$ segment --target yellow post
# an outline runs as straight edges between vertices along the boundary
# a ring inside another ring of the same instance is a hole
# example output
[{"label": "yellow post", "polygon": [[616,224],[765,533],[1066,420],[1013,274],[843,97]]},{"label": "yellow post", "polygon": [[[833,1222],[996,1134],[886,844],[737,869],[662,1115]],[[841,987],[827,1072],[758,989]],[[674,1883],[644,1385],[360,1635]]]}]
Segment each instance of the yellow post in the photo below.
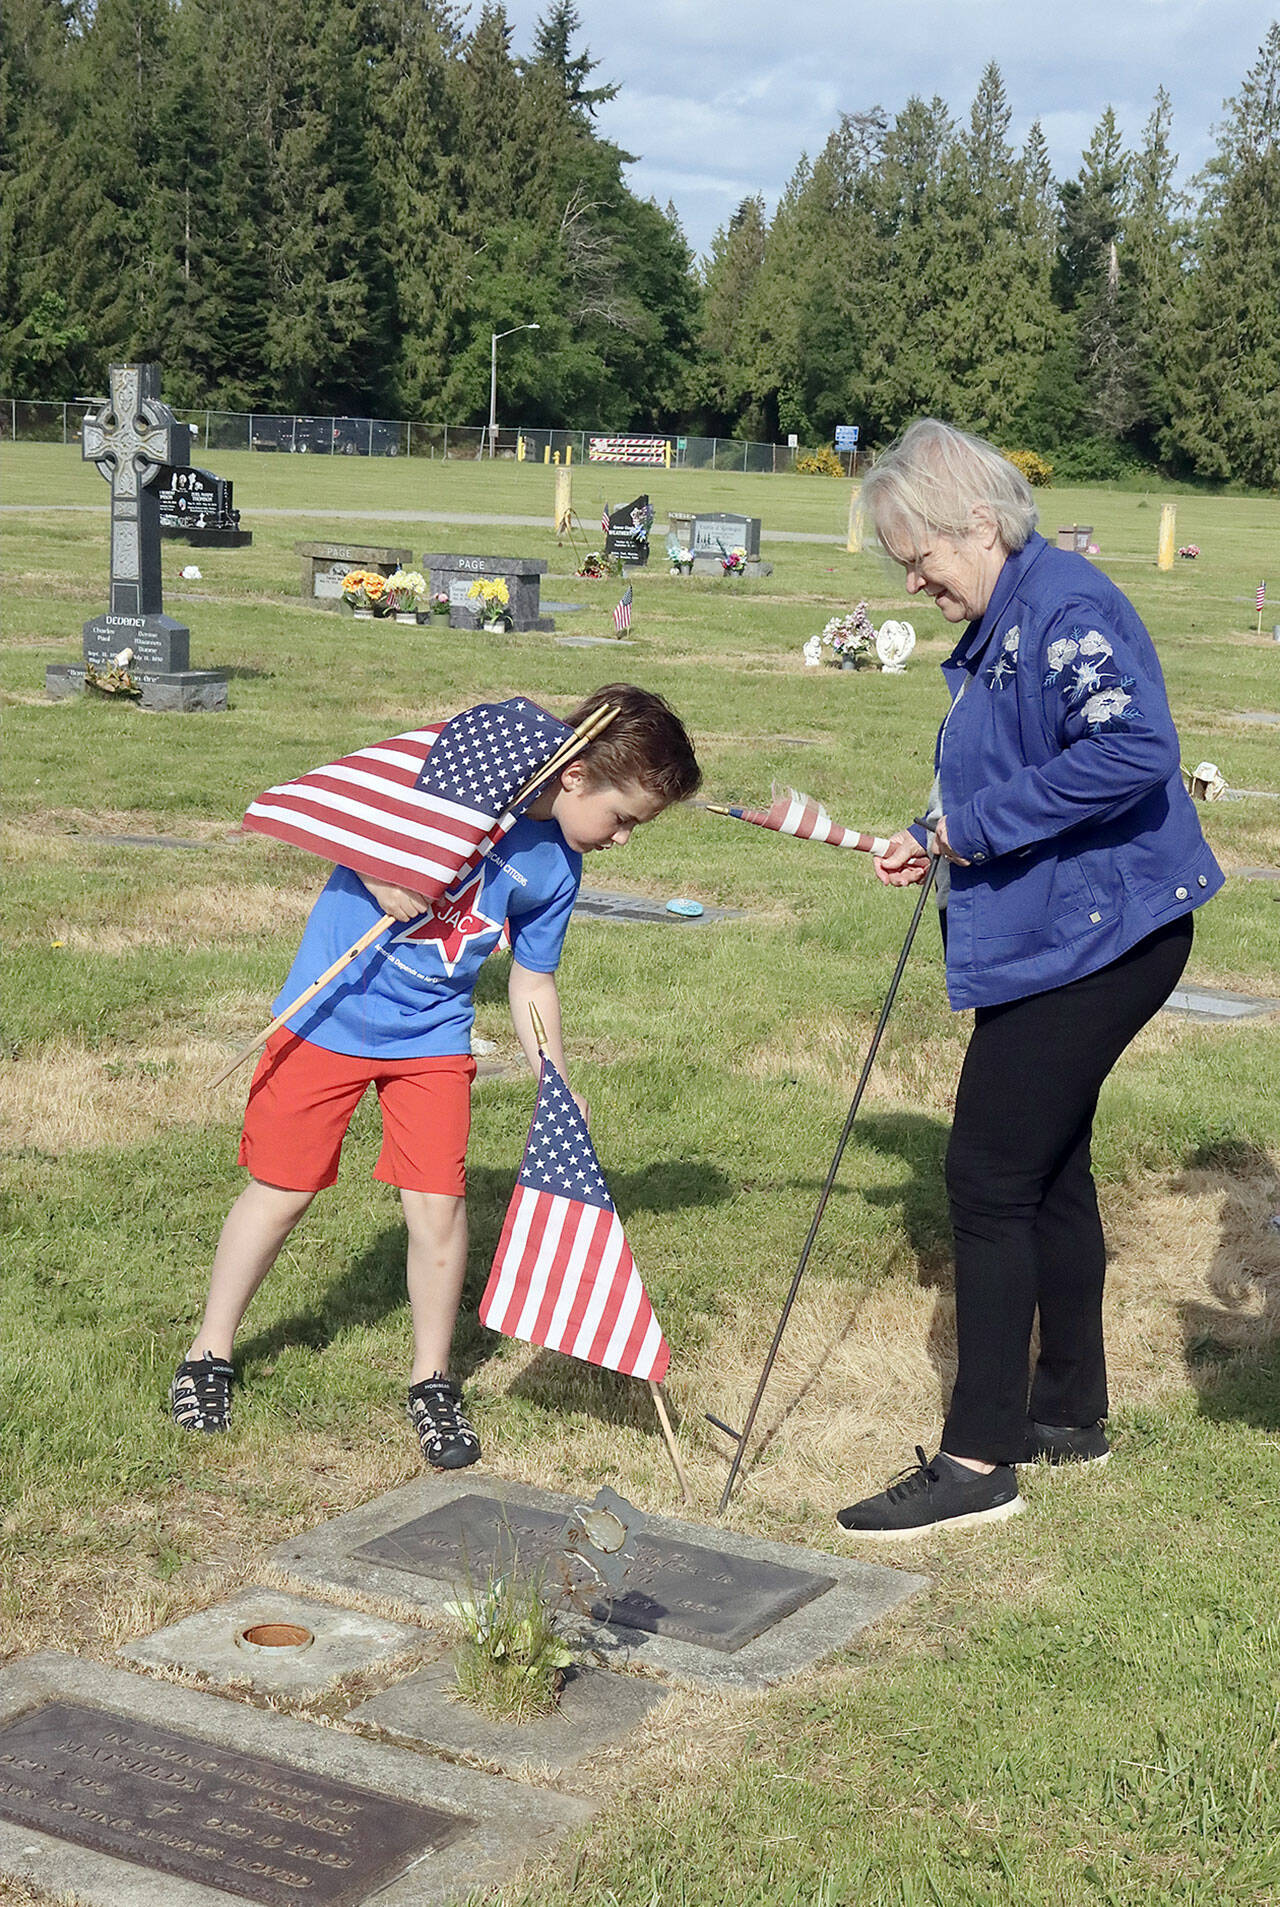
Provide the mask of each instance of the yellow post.
[{"label": "yellow post", "polygon": [[1167,503],[1162,506],[1159,528],[1157,563],[1158,569],[1166,571],[1172,569],[1174,564],[1176,535],[1176,506],[1172,503]]},{"label": "yellow post", "polygon": [[670,469],[672,460],[672,447],[669,439],[664,441],[664,464],[666,468]]},{"label": "yellow post", "polygon": [[570,444],[566,446],[564,460],[566,464],[571,465],[573,452],[572,445]]},{"label": "yellow post", "polygon": [[517,437],[517,450],[516,454],[518,463],[526,460],[526,453],[525,440],[522,434]]},{"label": "yellow post", "polygon": [[549,464],[551,460],[551,454],[550,445],[549,443],[544,446],[543,458],[544,464]]},{"label": "yellow post", "polygon": [[555,485],[555,530],[558,537],[567,534],[571,526],[571,506],[572,472],[567,466],[562,466],[556,470]]},{"label": "yellow post", "polygon": [[851,491],[850,499],[846,548],[848,553],[855,554],[862,551],[862,523],[859,509],[860,485],[854,485]]}]

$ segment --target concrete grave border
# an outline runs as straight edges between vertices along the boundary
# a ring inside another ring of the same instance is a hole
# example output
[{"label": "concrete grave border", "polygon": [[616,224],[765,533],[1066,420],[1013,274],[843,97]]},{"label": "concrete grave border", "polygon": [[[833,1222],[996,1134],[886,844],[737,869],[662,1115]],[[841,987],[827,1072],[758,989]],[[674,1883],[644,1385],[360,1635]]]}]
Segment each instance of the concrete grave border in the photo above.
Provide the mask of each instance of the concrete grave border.
[{"label": "concrete grave border", "polygon": [[[478,1825],[368,1897],[380,1907],[440,1907],[513,1877],[523,1859],[548,1851],[563,1834],[586,1825],[595,1809],[582,1798],[527,1786],[347,1733],[54,1651],[43,1651],[0,1669],[0,1723],[52,1700],[74,1700],[126,1718],[181,1730],[220,1748],[271,1757],[307,1773],[326,1776],[397,1799],[472,1815]],[[0,1817],[0,1876],[24,1879],[55,1893],[73,1893],[89,1907],[224,1907],[245,1897],[117,1858]]]},{"label": "concrete grave border", "polygon": [[[746,1536],[724,1529],[646,1512],[646,1531],[736,1556],[835,1577],[835,1585],[730,1654],[670,1637],[583,1621],[582,1634],[612,1668],[637,1668],[695,1687],[759,1690],[793,1676],[852,1642],[869,1624],[929,1585],[927,1576],[851,1558]],[[448,1475],[417,1480],[278,1546],[269,1559],[284,1576],[308,1585],[384,1596],[440,1616],[459,1587],[449,1582],[379,1564],[354,1554],[364,1544],[458,1498],[472,1494],[495,1495],[513,1506],[554,1510],[568,1516],[578,1500],[485,1475],[462,1479]]]}]

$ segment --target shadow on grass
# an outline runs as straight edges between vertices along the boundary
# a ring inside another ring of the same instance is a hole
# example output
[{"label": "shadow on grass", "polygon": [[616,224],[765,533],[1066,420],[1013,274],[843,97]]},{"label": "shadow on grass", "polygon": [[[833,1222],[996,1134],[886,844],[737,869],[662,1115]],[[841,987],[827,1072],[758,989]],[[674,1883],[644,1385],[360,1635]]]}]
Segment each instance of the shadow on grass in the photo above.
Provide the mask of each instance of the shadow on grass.
[{"label": "shadow on grass", "polygon": [[[242,1368],[272,1358],[290,1346],[324,1347],[347,1331],[375,1325],[406,1303],[405,1274],[406,1233],[402,1222],[382,1228],[367,1248],[303,1310],[297,1310],[255,1334],[245,1336],[237,1346],[237,1361]],[[477,1310],[496,1248],[512,1187],[512,1174],[480,1167],[469,1173],[467,1201],[470,1239],[467,1270],[452,1358],[454,1372],[465,1379],[489,1354],[493,1337],[478,1323]],[[622,1217],[640,1210],[668,1211],[720,1202],[731,1194],[734,1185],[719,1169],[700,1160],[658,1160],[640,1172],[613,1174],[610,1187]],[[530,1390],[515,1392],[549,1402],[535,1385]],[[544,1361],[564,1367],[569,1361],[556,1356]],[[630,1417],[609,1415],[607,1421],[630,1421]],[[578,1383],[584,1367],[571,1365]],[[633,1380],[618,1380],[634,1389]]]},{"label": "shadow on grass", "polygon": [[1218,1422],[1243,1422],[1268,1431],[1280,1430],[1280,1225],[1280,1177],[1268,1152],[1249,1142],[1229,1138],[1193,1153],[1174,1189],[1196,1196],[1220,1195],[1219,1240],[1206,1279],[1215,1303],[1183,1299],[1178,1308],[1187,1370],[1198,1394],[1201,1414]]}]

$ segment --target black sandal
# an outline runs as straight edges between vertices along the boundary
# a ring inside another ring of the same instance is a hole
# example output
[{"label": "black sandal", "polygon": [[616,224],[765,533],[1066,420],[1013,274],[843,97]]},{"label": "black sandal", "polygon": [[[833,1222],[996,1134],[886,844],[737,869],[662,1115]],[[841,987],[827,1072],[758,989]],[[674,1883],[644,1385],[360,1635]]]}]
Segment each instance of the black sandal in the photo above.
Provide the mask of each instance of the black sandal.
[{"label": "black sandal", "polygon": [[186,1430],[207,1433],[217,1433],[229,1430],[231,1418],[231,1390],[234,1374],[232,1365],[206,1352],[202,1358],[184,1361],[179,1365],[170,1387],[170,1411],[174,1424]]}]

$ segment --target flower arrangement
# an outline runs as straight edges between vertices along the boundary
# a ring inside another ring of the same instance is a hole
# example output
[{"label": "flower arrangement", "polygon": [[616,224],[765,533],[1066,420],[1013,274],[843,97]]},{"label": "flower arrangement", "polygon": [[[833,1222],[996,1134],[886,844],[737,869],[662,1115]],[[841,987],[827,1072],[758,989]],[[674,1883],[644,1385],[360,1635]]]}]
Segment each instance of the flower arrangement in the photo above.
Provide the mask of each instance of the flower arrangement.
[{"label": "flower arrangement", "polygon": [[740,546],[735,546],[721,555],[721,567],[724,575],[739,575],[745,573],[747,558],[746,549]]},{"label": "flower arrangement", "polygon": [[509,601],[509,591],[506,582],[500,578],[478,578],[468,589],[468,598],[479,604],[482,621],[489,626],[510,627],[510,618],[507,612]]},{"label": "flower arrangement", "polygon": [[427,581],[421,573],[398,568],[385,582],[385,600],[390,611],[397,614],[416,613],[420,604],[427,595]]},{"label": "flower arrangement", "polygon": [[677,536],[673,533],[667,539],[667,554],[671,575],[690,574],[694,558],[692,549],[682,546]]},{"label": "flower arrangement", "polygon": [[387,580],[380,572],[364,570],[352,570],[344,576],[342,588],[343,597],[356,611],[387,613],[385,600]]},{"label": "flower arrangement", "polygon": [[608,556],[600,551],[589,551],[577,573],[580,578],[598,579],[622,575],[623,567],[621,558]]},{"label": "flower arrangement", "polygon": [[863,601],[859,603],[851,613],[829,619],[819,636],[810,639],[804,646],[805,661],[811,667],[824,660],[832,666],[859,667],[864,657],[874,649],[876,632]]},{"label": "flower arrangement", "polygon": [[450,609],[450,600],[447,592],[437,592],[432,596],[431,607],[434,614],[438,616],[447,617]]},{"label": "flower arrangement", "polygon": [[1196,559],[1200,555],[1199,547],[1193,544],[1187,544],[1179,548],[1177,553],[1180,558],[1190,560]]}]

